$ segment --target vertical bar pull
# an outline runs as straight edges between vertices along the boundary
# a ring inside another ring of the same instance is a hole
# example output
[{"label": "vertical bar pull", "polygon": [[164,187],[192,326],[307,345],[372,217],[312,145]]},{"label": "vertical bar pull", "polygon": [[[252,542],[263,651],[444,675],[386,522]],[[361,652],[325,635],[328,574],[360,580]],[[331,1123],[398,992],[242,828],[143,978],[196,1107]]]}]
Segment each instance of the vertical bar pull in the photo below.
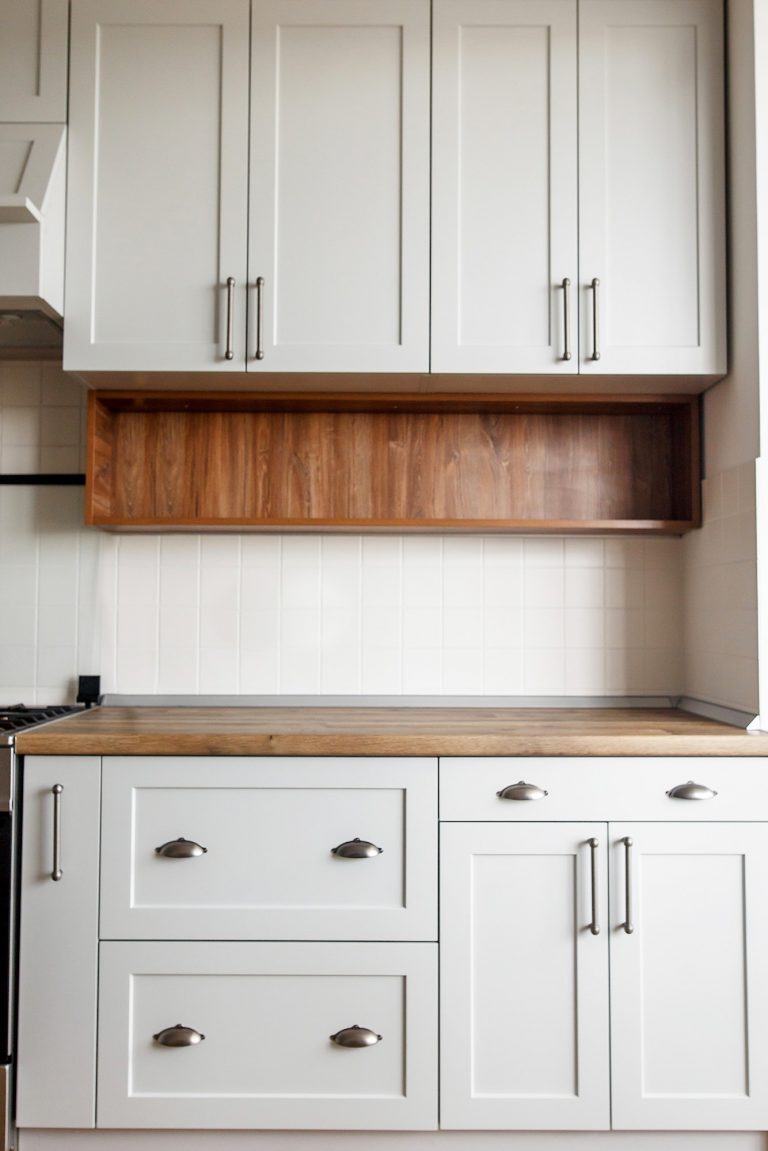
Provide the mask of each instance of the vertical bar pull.
[{"label": "vertical bar pull", "polygon": [[588,840],[591,856],[591,901],[592,921],[590,925],[590,930],[592,934],[596,936],[600,933],[600,929],[598,909],[598,861],[597,854],[599,846],[599,840],[593,837]]},{"label": "vertical bar pull", "polygon": [[61,880],[63,875],[61,864],[61,797],[64,785],[56,784],[51,788],[54,800],[53,827],[53,869],[51,873],[51,878],[54,882]]},{"label": "vertical bar pull", "polygon": [[263,342],[263,291],[265,284],[264,278],[260,276],[256,280],[256,290],[257,294],[256,307],[256,346],[255,359],[260,360],[264,359]]},{"label": "vertical bar pull", "polygon": [[634,926],[632,922],[632,876],[631,863],[632,859],[631,850],[633,846],[633,839],[627,836],[622,839],[625,849],[625,921],[622,926],[626,934],[632,934],[634,931]]},{"label": "vertical bar pull", "polygon": [[234,291],[236,284],[234,277],[228,277],[226,282],[227,294],[226,342],[225,359],[231,361],[234,357]]},{"label": "vertical bar pull", "polygon": [[593,351],[591,357],[592,361],[599,361],[601,357],[600,346],[599,292],[600,282],[599,278],[594,278],[591,283],[591,288],[593,292]]},{"label": "vertical bar pull", "polygon": [[570,334],[570,294],[571,280],[567,277],[562,280],[564,319],[564,351],[562,357],[562,361],[570,361],[572,357],[571,349],[570,345],[571,341]]}]

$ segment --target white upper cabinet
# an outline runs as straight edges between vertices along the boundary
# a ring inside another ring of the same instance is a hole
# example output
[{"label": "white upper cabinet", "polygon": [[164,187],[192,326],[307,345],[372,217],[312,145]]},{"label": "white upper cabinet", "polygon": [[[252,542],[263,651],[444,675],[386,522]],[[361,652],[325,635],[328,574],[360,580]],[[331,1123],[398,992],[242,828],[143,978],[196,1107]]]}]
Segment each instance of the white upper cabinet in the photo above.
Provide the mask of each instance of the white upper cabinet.
[{"label": "white upper cabinet", "polygon": [[514,375],[596,373],[618,377],[685,375],[702,385],[726,372],[722,0],[435,0],[433,176],[433,372],[494,372]]},{"label": "white upper cabinet", "polygon": [[581,372],[617,374],[658,373],[722,374],[726,370],[722,6],[717,0],[579,0],[580,232]]},{"label": "white upper cabinet", "polygon": [[434,11],[433,106],[433,227],[432,368],[434,372],[518,372],[577,373],[578,367],[575,324],[577,285],[577,9],[575,0],[436,0]]},{"label": "white upper cabinet", "polygon": [[266,371],[427,371],[429,367],[429,96],[430,18],[428,0],[256,0],[253,6],[249,279],[251,290],[247,369]]},{"label": "white upper cabinet", "polygon": [[67,258],[64,364],[74,369],[169,370],[220,370],[243,365],[245,350],[249,0],[76,0],[72,7],[72,73],[70,111]]},{"label": "white upper cabinet", "polygon": [[67,118],[67,76],[68,0],[0,0],[0,122],[34,122],[65,123]]},{"label": "white upper cabinet", "polygon": [[[73,0],[65,353],[65,368],[76,371],[253,372],[253,388],[280,386],[271,373],[497,373],[575,390],[579,374],[602,374],[602,388],[659,389],[658,377],[685,377],[686,388],[701,388],[726,372],[722,0],[434,0],[432,38],[427,0]],[[489,388],[465,378],[461,390]]]},{"label": "white upper cabinet", "polygon": [[[249,58],[249,0],[74,0],[65,365],[71,370],[224,371],[263,371],[427,371],[429,366],[429,3],[423,0],[259,0],[253,4],[252,73]],[[250,211],[248,204],[249,101],[251,122]]]}]

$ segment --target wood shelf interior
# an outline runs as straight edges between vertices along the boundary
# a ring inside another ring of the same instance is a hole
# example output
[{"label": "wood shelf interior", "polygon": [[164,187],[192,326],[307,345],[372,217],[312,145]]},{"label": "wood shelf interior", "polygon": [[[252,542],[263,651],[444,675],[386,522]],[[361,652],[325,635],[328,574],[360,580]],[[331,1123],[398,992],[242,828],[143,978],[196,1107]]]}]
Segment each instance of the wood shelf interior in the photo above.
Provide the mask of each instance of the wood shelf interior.
[{"label": "wood shelf interior", "polygon": [[700,524],[698,399],[690,396],[624,397],[516,396],[320,395],[103,392],[90,395],[88,473],[86,492],[87,522],[101,527],[154,529],[484,531],[635,531],[681,533]]}]

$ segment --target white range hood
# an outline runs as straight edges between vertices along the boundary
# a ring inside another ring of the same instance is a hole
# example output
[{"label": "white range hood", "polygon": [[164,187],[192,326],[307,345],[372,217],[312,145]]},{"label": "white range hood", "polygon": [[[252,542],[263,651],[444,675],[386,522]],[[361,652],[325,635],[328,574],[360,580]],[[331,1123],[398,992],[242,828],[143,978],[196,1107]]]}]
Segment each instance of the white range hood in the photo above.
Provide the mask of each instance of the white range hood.
[{"label": "white range hood", "polygon": [[42,356],[60,352],[63,320],[66,128],[59,124],[0,124],[0,358],[13,358],[32,353]]}]

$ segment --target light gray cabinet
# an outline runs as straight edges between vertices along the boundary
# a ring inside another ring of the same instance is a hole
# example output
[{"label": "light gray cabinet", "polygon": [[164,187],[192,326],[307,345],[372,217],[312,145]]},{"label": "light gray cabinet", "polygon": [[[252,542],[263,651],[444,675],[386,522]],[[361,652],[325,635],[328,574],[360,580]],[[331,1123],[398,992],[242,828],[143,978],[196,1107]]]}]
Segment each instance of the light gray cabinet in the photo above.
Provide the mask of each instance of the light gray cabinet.
[{"label": "light gray cabinet", "polygon": [[[97,981],[100,805],[100,758],[76,757],[27,757],[24,768],[24,809],[21,884],[17,1090],[17,1122],[20,1127],[53,1128],[89,1128],[95,1126]],[[55,859],[54,844],[55,807],[58,803],[61,833],[59,858]],[[54,872],[60,868],[61,878],[54,880]]]},{"label": "light gray cabinet", "polygon": [[639,376],[685,375],[697,378],[697,388],[726,372],[725,285],[725,183],[722,4],[714,0],[435,0],[433,84],[432,371],[451,372],[609,376],[611,389],[640,385]]},{"label": "light gray cabinet", "polygon": [[69,370],[254,372],[287,371],[424,371],[428,370],[429,233],[429,0],[254,0],[214,0],[74,0],[72,8],[67,304],[64,365]]},{"label": "light gray cabinet", "polygon": [[[768,786],[762,759],[505,759],[441,760],[441,1031],[442,1126],[454,1128],[752,1131],[768,1128],[768,996],[762,974],[768,962],[765,901],[768,884]],[[596,822],[578,822],[591,810]],[[635,821],[621,814],[635,807]]]}]

